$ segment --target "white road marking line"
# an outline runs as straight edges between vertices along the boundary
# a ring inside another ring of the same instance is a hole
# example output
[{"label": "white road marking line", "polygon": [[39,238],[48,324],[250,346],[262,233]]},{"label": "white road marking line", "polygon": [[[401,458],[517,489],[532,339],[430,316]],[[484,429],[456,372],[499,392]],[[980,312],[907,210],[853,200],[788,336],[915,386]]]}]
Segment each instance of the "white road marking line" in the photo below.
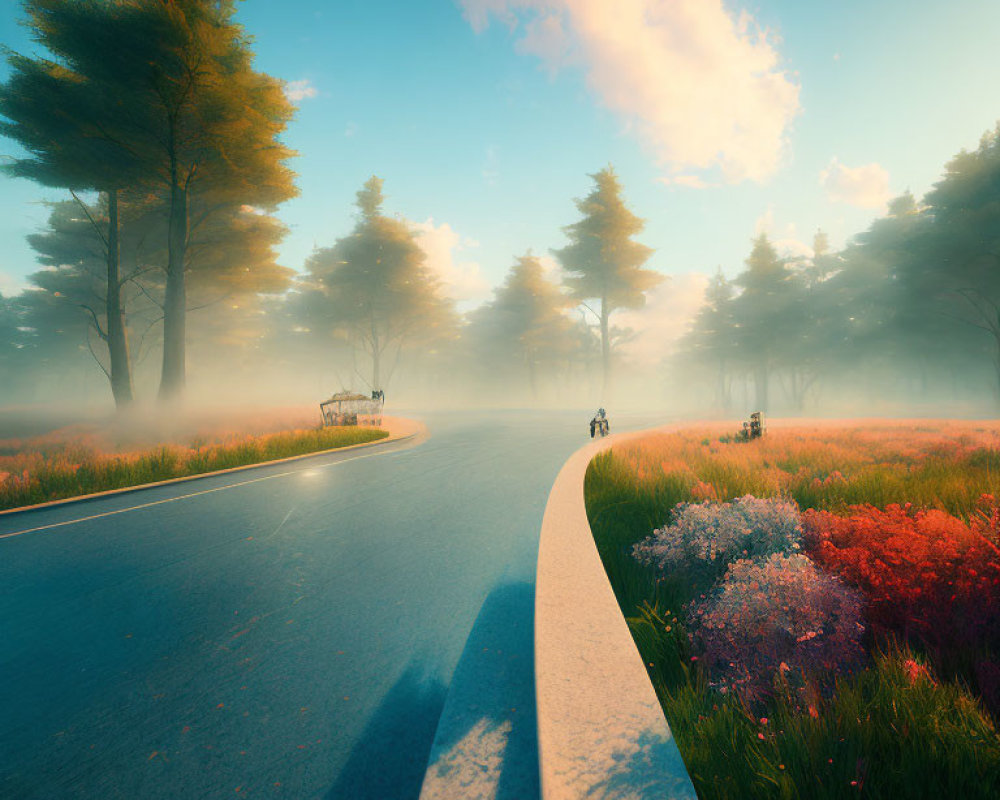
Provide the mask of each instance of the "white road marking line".
[{"label": "white road marking line", "polygon": [[50,524],[8,533],[0,534],[0,539],[15,537],[20,535],[62,527],[168,503],[200,496],[243,486],[259,482],[301,473],[309,469],[319,469],[379,455],[391,455],[391,452],[379,451],[356,456],[319,465],[310,465],[299,470],[292,470],[272,475],[264,476],[248,480],[178,496],[84,517]]},{"label": "white road marking line", "polygon": [[295,507],[291,507],[281,522],[273,532],[264,537],[260,537],[263,539],[267,539],[271,538],[277,534],[282,529],[289,519],[293,512]]}]

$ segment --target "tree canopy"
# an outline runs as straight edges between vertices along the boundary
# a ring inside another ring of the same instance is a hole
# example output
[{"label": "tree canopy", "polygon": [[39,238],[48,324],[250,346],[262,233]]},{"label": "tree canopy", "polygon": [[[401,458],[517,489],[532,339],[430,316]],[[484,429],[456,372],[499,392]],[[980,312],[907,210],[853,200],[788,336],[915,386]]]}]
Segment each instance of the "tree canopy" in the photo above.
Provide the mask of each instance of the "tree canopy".
[{"label": "tree canopy", "polygon": [[303,317],[309,326],[336,330],[347,337],[355,348],[364,352],[371,361],[371,389],[382,389],[388,377],[383,371],[384,358],[394,352],[397,359],[405,346],[419,346],[452,335],[456,320],[451,304],[443,296],[439,282],[427,269],[425,254],[418,245],[413,230],[402,220],[386,216],[383,212],[382,180],[373,175],[357,193],[358,219],[353,231],[330,247],[318,249],[307,261],[307,290],[302,297]]},{"label": "tree canopy", "polygon": [[645,293],[663,281],[663,276],[643,267],[653,253],[651,249],[633,240],[643,229],[645,223],[628,209],[621,195],[622,188],[614,169],[610,166],[592,175],[595,186],[586,197],[575,202],[582,218],[563,229],[570,243],[554,252],[567,275],[565,281],[573,298],[580,302],[599,301],[599,309],[594,312],[599,321],[601,337],[604,390],[608,390],[611,365],[610,315],[618,308],[641,308],[645,303]]},{"label": "tree canopy", "polygon": [[512,373],[526,376],[533,396],[537,395],[539,371],[548,366],[550,374],[575,355],[579,343],[573,333],[573,322],[565,313],[574,303],[556,283],[546,278],[542,263],[529,252],[515,260],[502,285],[496,289],[494,299],[470,314],[467,334],[476,367],[498,380],[505,381]]}]

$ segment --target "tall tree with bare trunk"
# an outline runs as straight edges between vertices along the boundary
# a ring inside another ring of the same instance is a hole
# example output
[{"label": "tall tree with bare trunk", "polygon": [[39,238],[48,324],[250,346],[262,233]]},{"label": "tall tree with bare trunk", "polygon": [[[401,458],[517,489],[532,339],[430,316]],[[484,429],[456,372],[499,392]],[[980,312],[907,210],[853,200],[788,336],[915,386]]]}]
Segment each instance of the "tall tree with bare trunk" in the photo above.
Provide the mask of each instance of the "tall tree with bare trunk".
[{"label": "tall tree with bare trunk", "polygon": [[[592,176],[595,186],[589,195],[575,202],[583,218],[564,229],[569,241],[569,245],[554,252],[567,274],[566,283],[570,289],[572,297],[589,308],[598,321],[600,329],[603,395],[607,398],[612,377],[610,315],[619,308],[641,308],[646,304],[645,292],[659,284],[665,277],[654,271],[642,268],[654,251],[632,239],[642,231],[645,223],[628,209],[621,195],[621,184],[613,168],[609,166]],[[590,300],[599,304],[597,309],[591,308]]]}]

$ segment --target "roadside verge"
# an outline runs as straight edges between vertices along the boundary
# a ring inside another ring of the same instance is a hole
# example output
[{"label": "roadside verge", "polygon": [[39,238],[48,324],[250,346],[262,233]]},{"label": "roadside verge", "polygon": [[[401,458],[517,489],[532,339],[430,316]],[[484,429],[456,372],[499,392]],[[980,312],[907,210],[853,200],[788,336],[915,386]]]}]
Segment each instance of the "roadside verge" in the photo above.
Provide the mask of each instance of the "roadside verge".
[{"label": "roadside verge", "polygon": [[226,469],[200,473],[171,479],[49,501],[48,502],[0,510],[0,516],[48,508],[134,492],[146,489],[164,486],[296,461],[319,456],[339,453],[406,440],[417,440],[427,435],[427,429],[423,423],[405,418],[383,417],[383,423],[379,428],[389,431],[389,436],[379,440],[306,453],[290,457],[243,465]]},{"label": "roadside verge", "polygon": [[616,443],[654,431],[610,436],[581,448],[564,464],[551,490],[543,518],[537,570],[535,610],[535,673],[541,791],[543,800],[569,800],[577,798],[670,798],[696,800],[695,791],[601,562],[587,518],[584,499],[584,477],[592,457]]}]

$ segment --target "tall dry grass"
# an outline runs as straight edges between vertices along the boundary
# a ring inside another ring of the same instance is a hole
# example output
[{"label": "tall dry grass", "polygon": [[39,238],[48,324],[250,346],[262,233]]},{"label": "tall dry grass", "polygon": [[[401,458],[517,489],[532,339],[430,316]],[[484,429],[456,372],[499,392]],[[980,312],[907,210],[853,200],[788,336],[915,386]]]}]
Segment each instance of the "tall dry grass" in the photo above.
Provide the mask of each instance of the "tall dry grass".
[{"label": "tall dry grass", "polygon": [[[307,416],[272,414],[230,420],[213,430],[205,419],[155,430],[147,426],[78,426],[23,440],[0,441],[0,510],[221,470],[373,441],[389,436],[385,430],[363,427],[317,428]],[[282,418],[287,429],[280,428]]]},{"label": "tall dry grass", "polygon": [[748,494],[760,497],[787,496],[803,507],[840,511],[851,505],[867,503],[882,507],[893,502],[940,509],[962,517],[972,514],[981,494],[1000,494],[1000,422],[967,422],[896,421],[842,426],[794,426],[774,428],[764,438],[748,442],[721,442],[730,431],[715,427],[652,435],[613,449],[611,458],[627,472],[644,493],[661,494],[679,500],[730,499]]},{"label": "tall dry grass", "polygon": [[594,459],[588,470],[585,487],[588,514],[602,560],[700,797],[721,800],[749,798],[946,797],[993,798],[1000,783],[1000,736],[981,702],[962,682],[942,683],[908,650],[877,653],[870,668],[839,682],[835,691],[805,710],[779,692],[769,709],[749,708],[736,696],[713,691],[693,658],[682,613],[698,589],[682,570],[664,575],[631,557],[632,546],[666,523],[677,503],[707,500],[725,501],[746,495],[788,497],[803,507],[845,512],[850,505],[907,503],[972,518],[982,494],[1000,495],[1000,424],[973,422],[859,422],[854,423],[778,426],[754,442],[728,442],[731,426],[711,426],[651,436],[618,446]]}]

